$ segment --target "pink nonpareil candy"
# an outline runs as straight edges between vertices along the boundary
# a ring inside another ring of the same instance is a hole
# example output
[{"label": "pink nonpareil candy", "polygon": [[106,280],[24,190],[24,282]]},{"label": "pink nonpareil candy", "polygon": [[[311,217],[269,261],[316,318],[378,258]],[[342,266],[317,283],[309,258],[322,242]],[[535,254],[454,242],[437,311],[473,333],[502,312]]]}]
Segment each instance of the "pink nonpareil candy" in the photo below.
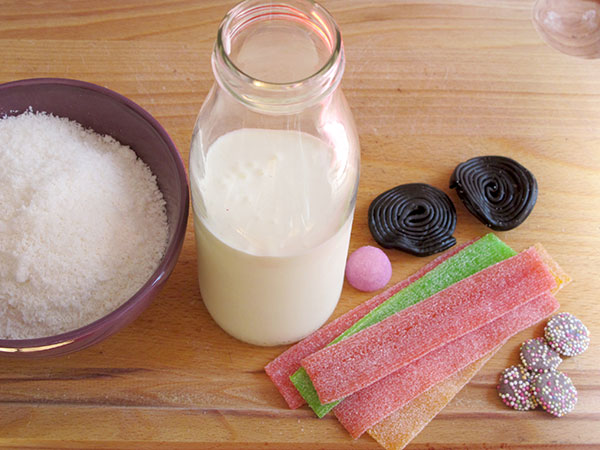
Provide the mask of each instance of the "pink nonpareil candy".
[{"label": "pink nonpareil candy", "polygon": [[290,376],[300,368],[301,362],[305,357],[323,348],[365,315],[395,294],[409,285],[472,243],[471,241],[452,249],[436,258],[409,277],[391,287],[324,326],[287,350],[265,367],[265,371],[280,392],[291,409],[295,409],[303,405],[305,401],[290,380]]},{"label": "pink nonpareil candy", "polygon": [[496,319],[536,296],[555,287],[556,282],[535,249],[531,248],[513,257],[498,263],[450,286],[446,289],[334,345],[329,346],[303,359],[302,365],[310,377],[322,403],[329,403],[348,396],[383,378],[431,351]]},{"label": "pink nonpareil candy", "polygon": [[334,409],[335,416],[355,439],[367,430],[433,386],[479,359],[520,331],[533,325],[553,313],[560,306],[552,294],[546,292],[489,323],[427,354],[390,375],[348,397]]},{"label": "pink nonpareil candy", "polygon": [[349,284],[360,291],[369,292],[383,288],[390,280],[392,273],[392,266],[390,261],[386,254],[380,249],[372,246],[363,246],[354,251],[349,257],[346,266],[345,274]]}]

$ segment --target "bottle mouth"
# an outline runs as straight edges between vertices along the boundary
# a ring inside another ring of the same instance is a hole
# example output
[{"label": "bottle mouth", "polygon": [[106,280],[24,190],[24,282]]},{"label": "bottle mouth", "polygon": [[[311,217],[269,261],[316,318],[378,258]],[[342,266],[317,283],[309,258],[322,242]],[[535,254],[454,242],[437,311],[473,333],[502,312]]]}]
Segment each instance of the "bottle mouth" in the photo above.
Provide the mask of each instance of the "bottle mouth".
[{"label": "bottle mouth", "polygon": [[241,102],[262,112],[283,112],[306,107],[325,98],[339,85],[344,69],[344,53],[341,35],[336,23],[327,10],[318,4],[309,0],[287,0],[283,2],[272,2],[261,0],[246,0],[233,8],[224,18],[219,28],[212,59],[213,72],[219,84]]}]

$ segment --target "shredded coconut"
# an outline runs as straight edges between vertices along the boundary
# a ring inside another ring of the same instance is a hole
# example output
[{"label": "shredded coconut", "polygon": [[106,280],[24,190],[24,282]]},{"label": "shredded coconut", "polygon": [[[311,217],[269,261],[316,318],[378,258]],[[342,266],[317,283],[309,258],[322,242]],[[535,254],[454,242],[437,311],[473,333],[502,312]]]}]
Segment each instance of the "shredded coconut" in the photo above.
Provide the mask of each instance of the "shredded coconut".
[{"label": "shredded coconut", "polygon": [[165,251],[168,229],[164,199],[150,170],[129,147],[122,145],[110,136],[102,136],[70,120],[43,113],[29,111],[19,116],[0,118],[0,339],[21,339],[48,336],[78,328],[102,317],[131,297],[145,282],[157,267]]}]

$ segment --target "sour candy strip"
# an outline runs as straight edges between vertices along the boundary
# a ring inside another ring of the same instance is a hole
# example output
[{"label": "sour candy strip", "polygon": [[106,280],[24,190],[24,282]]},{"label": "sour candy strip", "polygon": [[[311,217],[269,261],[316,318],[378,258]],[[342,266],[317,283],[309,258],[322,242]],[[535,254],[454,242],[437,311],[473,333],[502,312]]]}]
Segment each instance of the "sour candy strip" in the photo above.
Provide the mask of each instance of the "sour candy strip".
[{"label": "sour candy strip", "polygon": [[552,257],[547,251],[540,243],[536,243],[533,247],[534,247],[540,256],[542,260],[552,274],[555,279],[556,283],[556,288],[550,292],[554,294],[563,287],[569,284],[572,280],[569,274],[567,274],[557,262]]},{"label": "sour candy strip", "polygon": [[348,397],[334,409],[335,416],[354,438],[358,438],[364,432],[436,384],[461,370],[471,363],[481,358],[515,334],[533,325],[548,316],[560,306],[551,293],[547,292],[538,296],[487,324],[432,351],[390,375]]},{"label": "sour candy strip", "polygon": [[415,437],[422,431],[425,427],[456,395],[473,377],[498,350],[500,346],[482,358],[447,378],[442,382],[435,385],[409,402],[404,406],[367,431],[381,446],[388,450],[401,450]]},{"label": "sour candy strip", "polygon": [[[480,369],[490,357],[492,357],[501,346],[498,346],[483,358],[469,365],[462,370],[435,385],[371,428],[368,432],[380,445],[389,450],[401,450],[439,413],[470,380]],[[555,294],[572,280],[551,257],[540,244],[534,245],[555,278],[557,286],[551,293]]]},{"label": "sour candy strip", "polygon": [[301,341],[289,348],[265,367],[265,371],[280,392],[291,409],[295,409],[303,405],[305,401],[291,381],[289,377],[301,367],[301,360],[324,347],[364,316],[385,301],[472,243],[468,242],[452,249],[436,258],[409,277],[363,303],[319,329]]},{"label": "sour candy strip", "polygon": [[531,248],[509,259],[496,264],[450,286],[441,292],[337,344],[325,348],[305,358],[302,362],[302,366],[310,377],[322,403],[332,402],[343,398],[381,379],[429,352],[494,320],[534,297],[555,287],[556,283],[535,249]]},{"label": "sour candy strip", "polygon": [[[391,297],[355,323],[330,344],[334,344],[362,330],[383,320],[399,311],[412,305],[485,268],[517,254],[493,234],[488,234],[459,252],[414,282]],[[310,379],[304,370],[300,367],[290,378],[295,387],[318,416],[322,417],[334,408],[336,402],[322,405]]]}]

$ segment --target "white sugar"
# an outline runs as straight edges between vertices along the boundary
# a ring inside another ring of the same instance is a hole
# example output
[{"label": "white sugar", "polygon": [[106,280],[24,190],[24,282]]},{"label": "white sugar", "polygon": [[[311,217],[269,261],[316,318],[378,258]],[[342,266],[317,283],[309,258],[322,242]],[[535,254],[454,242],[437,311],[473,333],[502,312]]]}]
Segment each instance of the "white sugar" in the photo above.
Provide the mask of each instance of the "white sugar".
[{"label": "white sugar", "polygon": [[168,230],[164,199],[150,170],[131,149],[107,136],[102,136],[85,129],[75,122],[45,114],[28,112],[19,116],[0,118],[0,338],[17,339],[47,336],[74,329],[100,318],[120,305],[139,289],[157,267],[165,251]]}]

